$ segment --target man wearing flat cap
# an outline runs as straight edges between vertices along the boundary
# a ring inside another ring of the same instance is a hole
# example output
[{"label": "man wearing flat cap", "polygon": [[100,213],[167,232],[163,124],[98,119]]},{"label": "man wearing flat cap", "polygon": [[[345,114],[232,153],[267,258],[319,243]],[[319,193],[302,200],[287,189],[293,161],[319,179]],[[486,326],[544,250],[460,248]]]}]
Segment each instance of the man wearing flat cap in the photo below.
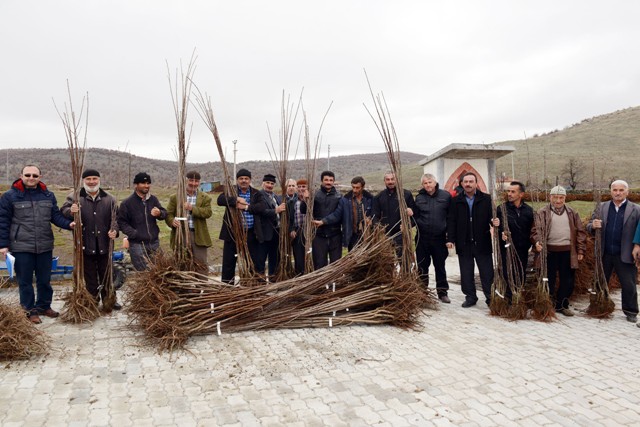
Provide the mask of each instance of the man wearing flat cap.
[{"label": "man wearing flat cap", "polygon": [[[583,258],[586,250],[586,233],[578,213],[570,207],[565,204],[566,198],[566,190],[559,185],[550,190],[550,203],[539,210],[531,233],[531,239],[535,246],[536,251],[540,253],[545,243],[547,250],[547,274],[550,296],[555,302],[556,311],[566,316],[573,316],[574,312],[569,307],[569,300],[574,290],[575,272]],[[559,276],[559,286],[556,293],[555,285],[556,281],[556,276]],[[538,229],[547,231],[545,236],[540,235]]]},{"label": "man wearing flat cap", "polygon": [[262,235],[261,216],[256,214],[264,209],[264,201],[261,192],[251,186],[251,172],[243,168],[236,173],[236,186],[237,197],[227,196],[224,192],[217,198],[217,205],[226,207],[219,237],[223,242],[223,253],[221,277],[222,281],[230,284],[234,283],[235,275],[237,250],[236,241],[240,236],[235,236],[231,227],[231,209],[236,209],[241,211],[247,238],[247,244],[250,256],[254,266],[259,264],[260,256],[259,242],[263,240]]},{"label": "man wearing flat cap", "polygon": [[181,219],[176,217],[177,211],[177,194],[170,195],[165,222],[171,229],[170,246],[175,250],[176,229],[181,226],[181,221],[186,221],[184,230],[189,234],[187,241],[196,265],[196,270],[205,274],[208,272],[207,261],[207,250],[212,244],[207,224],[207,219],[211,217],[212,213],[211,202],[211,197],[204,192],[199,190],[201,176],[199,172],[195,171],[189,171],[186,175],[186,193],[183,205],[185,216]]},{"label": "man wearing flat cap", "polygon": [[129,251],[134,268],[139,271],[147,270],[147,262],[159,248],[159,228],[156,222],[166,218],[167,212],[156,197],[150,194],[151,176],[145,172],[140,172],[134,178],[134,193],[121,203],[117,218],[118,228],[127,236],[129,243]]},{"label": "man wearing flat cap", "polygon": [[262,240],[260,246],[260,259],[258,265],[256,265],[256,271],[261,274],[265,274],[265,264],[268,260],[269,269],[268,274],[272,281],[279,263],[280,256],[279,251],[280,221],[280,214],[286,210],[285,203],[282,202],[282,198],[273,192],[276,182],[276,177],[272,174],[266,174],[263,178],[261,194],[264,200],[264,209],[257,213],[261,216],[262,236]]},{"label": "man wearing flat cap", "polygon": [[294,259],[294,270],[296,275],[300,275],[304,274],[305,266],[305,242],[304,231],[305,215],[302,206],[305,205],[308,198],[308,181],[305,179],[300,179],[296,181],[297,191],[294,196],[287,203],[287,212],[289,216],[288,224],[292,247],[292,251]]},{"label": "man wearing flat cap", "polygon": [[[113,246],[109,243],[117,237],[116,217],[117,209],[115,198],[100,187],[100,173],[94,169],[87,169],[82,173],[83,187],[79,192],[78,201],[74,201],[74,192],[70,193],[61,208],[62,215],[72,220],[79,211],[82,224],[83,250],[83,266],[86,288],[98,303],[102,301],[104,311],[118,310],[122,307],[117,303],[113,286],[105,281],[112,279],[108,271]],[[111,291],[111,295],[106,294]]]}]

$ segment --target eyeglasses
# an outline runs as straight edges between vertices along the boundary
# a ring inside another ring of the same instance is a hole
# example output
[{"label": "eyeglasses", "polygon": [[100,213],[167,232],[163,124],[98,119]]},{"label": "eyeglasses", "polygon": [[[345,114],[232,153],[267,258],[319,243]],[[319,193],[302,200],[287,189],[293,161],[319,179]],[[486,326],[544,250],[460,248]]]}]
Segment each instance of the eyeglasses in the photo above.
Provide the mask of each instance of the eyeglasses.
[{"label": "eyeglasses", "polygon": [[33,177],[34,178],[39,178],[40,175],[36,174],[23,174],[24,177],[29,178]]}]

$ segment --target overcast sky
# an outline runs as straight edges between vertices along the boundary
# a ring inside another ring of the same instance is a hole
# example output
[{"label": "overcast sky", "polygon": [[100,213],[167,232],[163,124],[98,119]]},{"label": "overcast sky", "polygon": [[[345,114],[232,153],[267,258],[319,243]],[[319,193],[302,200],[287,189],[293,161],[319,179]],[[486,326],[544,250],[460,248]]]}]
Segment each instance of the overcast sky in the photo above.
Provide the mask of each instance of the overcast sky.
[{"label": "overcast sky", "polygon": [[[104,0],[53,1],[1,0],[0,5],[0,147],[29,148],[66,147],[63,129],[51,101],[64,104],[68,78],[77,108],[85,91],[90,95],[88,146],[130,150],[133,154],[172,160],[177,136],[165,63],[173,70],[187,63],[194,48],[198,54],[194,82],[211,96],[221,137],[227,145],[227,159],[232,160],[233,140],[238,140],[238,160],[267,159],[267,121],[277,139],[282,90],[297,100],[301,89],[312,135],[316,133],[325,109],[334,101],[322,131],[322,157],[330,144],[331,156],[384,151],[384,147],[362,103],[372,104],[362,69],[366,69],[375,92],[383,92],[391,112],[402,150],[428,155],[451,143],[491,143],[559,129],[587,118],[640,104],[640,2],[636,1],[372,1],[276,1]],[[213,140],[193,108],[188,118],[193,124],[189,162],[219,161]]]}]

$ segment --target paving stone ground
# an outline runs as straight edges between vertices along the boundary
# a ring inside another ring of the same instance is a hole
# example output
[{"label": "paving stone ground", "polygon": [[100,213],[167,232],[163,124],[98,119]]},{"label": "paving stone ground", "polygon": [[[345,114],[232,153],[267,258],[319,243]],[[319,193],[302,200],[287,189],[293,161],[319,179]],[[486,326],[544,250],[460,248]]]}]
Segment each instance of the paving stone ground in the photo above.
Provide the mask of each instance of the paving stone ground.
[{"label": "paving stone ground", "polygon": [[[464,310],[460,305],[464,299],[452,274],[450,296],[453,303],[425,313],[422,331],[407,331],[388,326],[262,331],[191,338],[184,353],[162,354],[142,345],[140,337],[128,327],[125,312],[101,318],[91,325],[77,326],[46,318],[40,327],[52,338],[53,349],[47,356],[19,362],[0,362],[0,426],[134,426],[166,425],[189,426],[237,425],[292,426],[552,426],[636,426],[640,424],[640,329],[627,321],[619,309],[612,320],[600,321],[583,316],[586,301],[575,303],[579,315],[547,324],[529,320],[513,322],[491,317],[484,303]],[[0,298],[18,298],[15,289],[0,290]],[[448,271],[457,272],[456,257],[448,259]],[[53,308],[61,308],[63,302],[56,300]],[[613,296],[619,308],[619,294]]]}]

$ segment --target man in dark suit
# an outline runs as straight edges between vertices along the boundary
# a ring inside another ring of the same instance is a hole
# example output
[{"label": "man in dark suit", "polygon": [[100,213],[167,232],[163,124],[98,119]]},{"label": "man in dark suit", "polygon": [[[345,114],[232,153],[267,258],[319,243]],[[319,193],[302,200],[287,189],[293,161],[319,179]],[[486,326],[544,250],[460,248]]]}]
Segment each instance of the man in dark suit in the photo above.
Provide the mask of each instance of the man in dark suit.
[{"label": "man in dark suit", "polygon": [[494,277],[492,254],[492,246],[491,229],[492,225],[496,227],[500,224],[499,219],[492,217],[492,205],[491,196],[480,191],[477,187],[477,177],[474,173],[468,172],[462,178],[463,193],[459,194],[452,200],[447,225],[447,246],[450,250],[455,246],[459,262],[461,282],[461,287],[465,297],[462,307],[470,307],[476,304],[478,299],[475,286],[474,273],[474,260],[478,266],[483,292],[488,306],[491,298],[491,288]]}]

